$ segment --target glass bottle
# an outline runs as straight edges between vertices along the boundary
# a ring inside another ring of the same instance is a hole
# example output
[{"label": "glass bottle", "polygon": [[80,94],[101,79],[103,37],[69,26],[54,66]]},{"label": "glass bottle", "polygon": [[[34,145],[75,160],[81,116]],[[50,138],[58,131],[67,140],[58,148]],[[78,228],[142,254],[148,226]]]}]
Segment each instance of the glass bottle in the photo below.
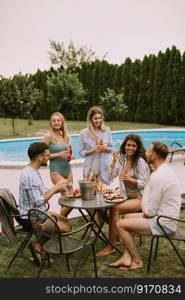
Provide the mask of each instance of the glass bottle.
[{"label": "glass bottle", "polygon": [[68,160],[71,160],[72,154],[72,148],[70,144],[68,147]]},{"label": "glass bottle", "polygon": [[91,169],[89,169],[87,175],[87,179],[91,182],[95,182],[96,180],[96,176]]}]

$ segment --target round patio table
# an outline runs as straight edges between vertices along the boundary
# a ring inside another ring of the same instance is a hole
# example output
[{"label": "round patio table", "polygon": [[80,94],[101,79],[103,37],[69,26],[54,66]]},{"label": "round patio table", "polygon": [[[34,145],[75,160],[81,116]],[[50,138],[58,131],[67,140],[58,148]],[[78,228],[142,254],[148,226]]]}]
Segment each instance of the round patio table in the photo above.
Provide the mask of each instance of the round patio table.
[{"label": "round patio table", "polygon": [[[85,221],[94,223],[98,230],[96,230],[92,225],[92,231],[95,233],[96,239],[99,238],[105,242],[106,242],[112,246],[117,251],[122,254],[122,251],[113,244],[112,244],[103,231],[102,228],[105,222],[105,217],[107,210],[108,209],[112,207],[121,203],[123,202],[106,202],[104,198],[102,198],[100,202],[95,196],[94,199],[90,200],[82,200],[82,198],[78,197],[68,197],[62,196],[64,197],[60,197],[58,201],[61,206],[70,208],[74,209],[78,209]],[[97,211],[102,208],[104,209],[103,217],[103,221],[101,225],[97,223],[96,219],[95,218]],[[84,210],[85,210],[90,218],[90,221],[83,211]]]}]

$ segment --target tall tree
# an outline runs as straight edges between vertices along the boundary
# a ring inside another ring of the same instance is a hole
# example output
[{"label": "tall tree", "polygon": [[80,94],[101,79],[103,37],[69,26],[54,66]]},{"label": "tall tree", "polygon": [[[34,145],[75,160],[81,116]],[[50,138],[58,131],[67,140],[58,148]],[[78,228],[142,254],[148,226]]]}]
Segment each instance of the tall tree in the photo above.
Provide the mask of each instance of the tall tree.
[{"label": "tall tree", "polygon": [[50,113],[56,111],[62,112],[66,118],[74,120],[74,119],[78,120],[80,119],[81,111],[83,111],[83,105],[86,105],[85,94],[83,87],[78,78],[78,75],[73,73],[67,73],[64,71],[59,71],[55,74],[53,74],[47,79],[48,96],[47,100],[50,107]]},{"label": "tall tree", "polygon": [[176,124],[176,125],[180,124],[181,115],[180,117],[179,113],[182,114],[179,110],[181,99],[181,91],[180,93],[181,87],[181,56],[179,50],[177,50],[175,46],[173,46],[170,52],[170,54],[167,67],[167,73],[166,88],[166,92],[165,99],[168,100],[168,104],[166,100],[167,108],[166,113],[168,117],[166,121],[170,124]]},{"label": "tall tree", "polygon": [[156,56],[154,55],[150,55],[149,58],[149,71],[148,75],[147,90],[148,107],[148,115],[147,120],[148,122],[152,122],[153,120],[152,116],[153,114],[153,102],[154,84],[154,80],[156,64]]},{"label": "tall tree", "polygon": [[103,108],[105,112],[105,117],[107,121],[116,120],[123,120],[127,112],[127,107],[124,102],[124,93],[116,94],[114,90],[107,88],[103,96],[100,96],[100,104]]},{"label": "tall tree", "polygon": [[139,104],[137,102],[137,98],[139,94],[139,87],[140,77],[141,61],[140,60],[136,60],[136,61],[132,63],[130,71],[130,80],[128,96],[128,103],[130,108],[128,116],[128,120],[132,122],[136,120],[135,118],[137,118],[136,114],[137,108]]},{"label": "tall tree", "polygon": [[[61,67],[66,70],[66,69],[69,70],[73,71],[74,70],[85,62],[90,62],[95,60],[98,59],[94,51],[90,48],[85,47],[87,46],[82,46],[78,48],[74,45],[73,41],[70,42],[67,48],[65,48],[65,46],[63,42],[57,42],[50,40],[50,44],[52,51],[49,51],[50,59],[52,64],[58,66],[56,67]],[[105,53],[104,58],[106,55]]]},{"label": "tall tree", "polygon": [[[161,123],[162,117],[163,119],[162,109],[164,96],[164,92],[166,81],[166,68],[167,64],[165,54],[160,51],[158,54],[156,64],[154,79],[153,86],[153,95],[152,112],[153,110],[152,118],[152,122],[157,123]],[[166,123],[164,120],[162,123]]]},{"label": "tall tree", "polygon": [[[130,58],[126,58],[124,65],[124,68],[121,70],[123,70],[122,75],[123,91],[124,93],[124,98],[125,104],[126,104],[128,108],[128,113],[132,108],[131,102],[130,104],[129,101],[129,97],[130,81],[130,73],[132,62]],[[129,120],[129,112],[127,115],[127,120]]]},{"label": "tall tree", "polygon": [[53,70],[55,69],[51,67],[49,70],[45,71],[38,70],[34,75],[31,75],[31,79],[34,81],[35,87],[41,91],[42,91],[43,96],[41,100],[40,100],[38,104],[38,108],[33,114],[34,119],[48,119],[50,115],[50,110],[51,108],[49,104],[48,106],[47,95],[47,81],[49,77],[51,77],[52,74],[57,74],[58,70]]},{"label": "tall tree", "polygon": [[29,75],[24,75],[18,74],[11,78],[6,79],[2,79],[1,84],[1,91],[2,91],[0,99],[0,105],[2,110],[5,117],[12,119],[12,126],[13,134],[16,134],[15,125],[15,118],[26,118],[31,119],[34,110],[37,109],[37,104],[40,100],[42,98],[42,94],[39,90],[34,87],[34,82],[30,80]]},{"label": "tall tree", "polygon": [[145,122],[150,121],[150,99],[148,99],[149,79],[148,77],[150,65],[149,64],[149,58],[145,55],[143,60],[141,64],[140,73],[139,91],[137,99],[137,107],[135,115],[135,120]]},{"label": "tall tree", "polygon": [[101,62],[98,60],[97,59],[94,63],[94,68],[92,72],[92,78],[91,93],[91,97],[90,102],[91,100],[91,106],[95,105],[99,105],[100,98],[99,98],[102,92],[102,84],[101,67]]},{"label": "tall tree", "polygon": [[179,103],[179,119],[180,125],[185,125],[185,51],[182,56],[181,63],[181,72],[180,86]]}]

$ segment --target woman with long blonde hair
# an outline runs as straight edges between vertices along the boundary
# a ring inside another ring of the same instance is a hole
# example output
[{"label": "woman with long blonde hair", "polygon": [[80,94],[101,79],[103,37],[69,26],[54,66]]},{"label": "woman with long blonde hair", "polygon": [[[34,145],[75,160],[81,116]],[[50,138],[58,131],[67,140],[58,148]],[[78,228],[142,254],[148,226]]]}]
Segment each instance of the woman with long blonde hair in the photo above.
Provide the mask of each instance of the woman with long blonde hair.
[{"label": "woman with long blonde hair", "polygon": [[105,184],[109,184],[109,181],[107,175],[110,163],[111,163],[112,156],[111,154],[113,145],[112,141],[112,137],[109,128],[104,125],[104,117],[103,110],[99,107],[95,106],[90,108],[87,115],[87,128],[83,129],[80,133],[79,140],[79,153],[81,157],[85,159],[84,163],[83,172],[83,178],[87,178],[90,170],[95,174],[97,182],[101,182]]},{"label": "woman with long blonde hair", "polygon": [[[69,188],[70,186],[70,193],[72,193],[73,176],[70,164],[70,159],[74,157],[70,155],[69,150],[71,146],[66,123],[63,115],[59,112],[53,112],[50,118],[50,124],[51,130],[44,136],[43,141],[49,145],[50,159],[50,172],[51,180],[55,185],[58,181],[62,180],[66,183]],[[70,210],[66,208],[61,208],[61,215],[67,216]]]}]

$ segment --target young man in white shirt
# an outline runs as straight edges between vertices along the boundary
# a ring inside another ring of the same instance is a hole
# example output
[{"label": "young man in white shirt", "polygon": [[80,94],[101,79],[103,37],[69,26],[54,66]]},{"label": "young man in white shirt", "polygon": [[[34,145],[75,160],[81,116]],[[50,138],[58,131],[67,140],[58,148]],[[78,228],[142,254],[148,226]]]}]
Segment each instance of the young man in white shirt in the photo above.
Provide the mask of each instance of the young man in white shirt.
[{"label": "young man in white shirt", "polygon": [[[181,201],[179,184],[176,175],[166,163],[166,158],[168,154],[168,147],[164,144],[160,142],[153,142],[147,152],[147,157],[148,163],[152,165],[155,170],[151,175],[149,180],[145,188],[142,201],[142,213],[127,214],[124,218],[118,221],[116,225],[121,239],[125,247],[125,252],[117,261],[109,265],[112,267],[119,267],[120,270],[136,269],[143,268],[143,262],[134,240],[133,233],[138,233],[144,235],[152,235],[157,234],[162,235],[163,233],[157,222],[157,218],[159,215],[163,215],[174,218],[179,218],[181,205]],[[161,223],[168,234],[174,232],[176,229],[176,222],[171,220],[162,219]]]}]

